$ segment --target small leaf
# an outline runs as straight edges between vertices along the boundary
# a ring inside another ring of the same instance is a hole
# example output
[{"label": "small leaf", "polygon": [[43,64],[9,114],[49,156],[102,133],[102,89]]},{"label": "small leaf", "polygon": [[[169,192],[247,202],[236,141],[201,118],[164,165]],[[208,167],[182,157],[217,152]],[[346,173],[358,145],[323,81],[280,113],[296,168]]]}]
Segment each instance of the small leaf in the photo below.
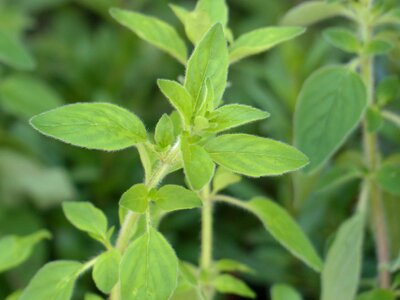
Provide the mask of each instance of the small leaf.
[{"label": "small leaf", "polygon": [[171,55],[184,65],[186,63],[187,55],[187,50],[184,42],[173,27],[165,22],[153,17],[148,16],[134,12],[115,8],[110,9],[111,16],[121,24],[134,32],[142,39],[157,47]]},{"label": "small leaf", "polygon": [[328,252],[322,275],[322,293],[321,300],[354,300],[358,286],[361,271],[362,251],[362,247],[364,232],[364,216],[357,214],[341,225],[339,229],[336,237]]},{"label": "small leaf", "polygon": [[246,134],[225,134],[210,140],[205,146],[205,148],[215,162],[231,171],[253,177],[276,175],[280,175],[290,171],[296,170],[307,164],[308,160],[301,152],[290,146],[274,140],[264,138]]},{"label": "small leaf", "polygon": [[373,39],[373,40],[369,42],[366,46],[365,51],[366,54],[371,55],[382,55],[386,54],[391,51],[394,47],[395,46],[391,43],[387,41],[379,39]]},{"label": "small leaf", "polygon": [[185,87],[193,98],[196,104],[200,98],[202,89],[206,79],[209,78],[212,84],[214,99],[213,98],[214,107],[217,107],[221,99],[224,92],[227,80],[228,62],[228,54],[227,45],[221,24],[217,23],[210,29],[195,48],[188,62],[187,67],[185,81]]},{"label": "small leaf", "polygon": [[225,130],[243,125],[248,123],[267,118],[270,114],[257,109],[250,106],[237,104],[233,104],[231,105],[225,105],[217,109],[211,113],[209,119],[210,123],[210,127],[209,131],[214,132],[220,132]]},{"label": "small leaf", "polygon": [[218,261],[217,261],[215,265],[217,270],[221,272],[239,272],[253,274],[256,272],[251,268],[244,264],[231,259],[222,259]]},{"label": "small leaf", "polygon": [[85,300],[104,300],[103,298],[95,294],[91,293],[86,293],[84,299]]},{"label": "small leaf", "polygon": [[71,299],[75,282],[79,272],[83,265],[80,263],[73,261],[55,261],[47,264],[38,271],[22,294],[20,300],[42,300],[46,299],[69,300]]},{"label": "small leaf", "polygon": [[281,43],[289,40],[305,32],[305,29],[300,27],[267,27],[259,29],[246,33],[241,36],[230,46],[229,51],[229,59],[231,64],[236,62],[240,60],[245,57],[257,54],[265,51]]},{"label": "small leaf", "polygon": [[185,88],[177,82],[168,80],[161,80],[161,79],[157,81],[159,87],[163,94],[167,97],[171,104],[178,112],[182,120],[182,124],[190,125],[191,121],[192,114],[193,108],[193,101],[191,96]]},{"label": "small leaf", "polygon": [[213,192],[216,193],[224,189],[229,186],[238,182],[242,179],[239,175],[233,173],[222,167],[218,167],[213,180]]},{"label": "small leaf", "polygon": [[132,211],[139,213],[143,213],[147,210],[149,197],[149,192],[145,184],[137,184],[133,186],[123,194],[119,202],[120,206],[124,207]]},{"label": "small leaf", "polygon": [[35,67],[35,63],[31,55],[27,51],[21,42],[14,37],[0,30],[0,63],[4,63],[12,67],[23,70],[31,70]]},{"label": "small leaf", "polygon": [[382,107],[398,97],[400,90],[400,82],[397,76],[389,76],[380,81],[377,88],[377,97],[378,105]]},{"label": "small leaf", "polygon": [[343,185],[347,183],[356,179],[362,178],[363,175],[361,171],[355,168],[342,166],[334,166],[320,178],[316,191],[320,193],[328,193],[333,191]]},{"label": "small leaf", "polygon": [[64,213],[66,217],[74,226],[80,230],[87,232],[97,239],[101,240],[103,241],[107,239],[107,219],[103,212],[92,204],[88,202],[64,202],[62,206]]},{"label": "small leaf", "polygon": [[269,233],[295,256],[299,258],[309,266],[316,271],[320,271],[322,267],[322,263],[320,258],[309,240],[300,227],[290,215],[282,208],[277,204],[272,201],[265,198],[257,197],[248,202],[244,202],[246,208],[257,216],[262,222]]},{"label": "small leaf", "polygon": [[121,258],[120,253],[116,250],[113,249],[108,251],[101,254],[97,259],[94,265],[93,270],[93,279],[98,289],[105,293],[109,293],[118,281],[119,275],[119,267]]},{"label": "small leaf", "polygon": [[340,28],[330,28],[326,30],[324,30],[323,35],[326,40],[335,47],[347,52],[353,53],[357,53],[359,50],[361,46],[359,41],[354,33],[347,29],[338,27]]},{"label": "small leaf", "polygon": [[204,148],[198,145],[190,144],[184,139],[182,139],[181,146],[181,150],[184,168],[185,175],[187,180],[191,187],[195,190],[199,190],[209,183],[212,178],[214,171],[215,166],[213,162],[208,154],[204,149]]},{"label": "small leaf", "polygon": [[233,294],[248,298],[250,298],[254,299],[257,295],[250,289],[246,283],[232,276],[227,274],[223,274],[216,277],[212,282],[212,283],[217,291],[221,293],[228,294]]},{"label": "small leaf", "polygon": [[331,157],[334,153],[345,141],[350,133],[356,128],[360,121],[366,108],[367,103],[366,98],[366,89],[359,75],[344,67],[327,67],[317,71],[308,78],[303,86],[296,105],[294,120],[294,135],[295,145],[310,158],[310,164],[303,170],[309,173],[315,170]]},{"label": "small leaf", "polygon": [[12,235],[6,236],[0,239],[0,273],[17,266],[21,264],[30,256],[32,251],[36,244],[43,240],[51,237],[50,233],[44,230],[41,230],[30,235],[23,237]]},{"label": "small leaf", "polygon": [[386,163],[384,162],[381,167],[378,171],[376,175],[376,178],[378,182],[382,189],[389,193],[396,195],[400,195],[400,162],[390,162]]},{"label": "small leaf", "polygon": [[158,145],[164,148],[172,144],[174,140],[175,136],[174,135],[174,129],[173,124],[170,118],[167,114],[163,114],[156,126],[155,133],[155,140]]},{"label": "small leaf", "polygon": [[172,211],[184,209],[190,209],[194,208],[201,207],[202,203],[200,199],[197,194],[180,186],[176,185],[166,185],[162,187],[157,191],[157,205],[162,209],[166,211]]},{"label": "small leaf", "polygon": [[73,145],[92,149],[96,149],[110,151],[123,149],[145,141],[146,141],[146,131],[144,125],[137,116],[118,106],[106,103],[79,103],[77,104],[68,105],[37,115],[31,119],[31,125],[37,130],[43,134]]},{"label": "small leaf", "polygon": [[371,291],[365,292],[357,296],[356,300],[396,300],[396,297],[395,292],[394,292],[390,290],[380,289],[376,289]]},{"label": "small leaf", "polygon": [[272,300],[302,300],[301,296],[294,288],[289,285],[283,284],[275,284],[271,289],[271,296]]},{"label": "small leaf", "polygon": [[380,110],[376,107],[375,106],[371,106],[367,108],[366,116],[367,122],[367,130],[371,133],[378,131],[381,128],[383,124],[383,117]]},{"label": "small leaf", "polygon": [[127,249],[121,261],[120,281],[121,285],[121,299],[128,300],[168,300],[177,286],[178,270],[178,260],[174,251],[162,235],[151,227],[150,230],[132,243]]}]

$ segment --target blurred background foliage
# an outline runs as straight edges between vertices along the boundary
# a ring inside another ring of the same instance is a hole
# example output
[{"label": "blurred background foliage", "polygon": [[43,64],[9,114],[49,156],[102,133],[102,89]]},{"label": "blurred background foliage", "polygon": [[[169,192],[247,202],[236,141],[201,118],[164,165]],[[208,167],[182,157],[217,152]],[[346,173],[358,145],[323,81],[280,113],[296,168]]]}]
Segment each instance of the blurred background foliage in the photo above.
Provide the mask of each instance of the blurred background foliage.
[{"label": "blurred background foliage", "polygon": [[[112,6],[122,7],[157,16],[183,29],[169,8],[167,0],[0,0],[0,32],[14,37],[23,43],[31,54],[29,66],[11,68],[0,64],[0,237],[9,234],[28,234],[45,227],[52,233],[53,239],[36,246],[31,258],[18,268],[0,274],[0,299],[17,289],[25,286],[34,273],[47,261],[58,259],[73,259],[84,260],[100,251],[97,244],[68,224],[61,211],[60,202],[71,200],[89,200],[106,212],[113,224],[118,226],[117,204],[122,192],[141,180],[143,173],[137,152],[133,149],[112,153],[90,151],[66,145],[39,135],[28,125],[28,119],[33,115],[64,104],[78,102],[105,101],[115,103],[131,110],[141,117],[151,131],[160,115],[171,110],[156,86],[156,78],[178,79],[184,68],[162,52],[140,40],[126,29],[121,27],[108,16],[108,8]],[[304,80],[315,70],[324,65],[348,61],[348,56],[328,45],[321,36],[321,29],[348,21],[333,19],[309,28],[305,34],[270,51],[234,65],[229,74],[230,87],[225,95],[226,102],[238,102],[256,106],[271,113],[270,119],[247,126],[244,130],[292,143],[292,117],[298,93]],[[268,299],[269,285],[280,282],[290,283],[300,290],[306,299],[317,299],[319,292],[319,277],[293,257],[269,236],[258,221],[246,213],[231,207],[220,206],[216,208],[214,257],[238,259],[256,269],[256,275],[243,278],[257,291],[259,299]],[[355,180],[338,189],[320,190],[322,173],[307,178],[299,173],[277,178],[245,179],[231,187],[227,192],[243,199],[262,194],[275,199],[297,218],[323,256],[337,227],[352,211],[359,186]],[[261,0],[227,0],[230,10],[230,24],[235,36],[255,28],[277,24],[288,9],[301,2],[292,0],[269,1]],[[161,228],[176,249],[179,257],[195,263],[199,255],[200,217],[197,211],[173,213],[161,223]],[[400,199],[388,196],[385,200],[390,227],[392,255],[396,256],[400,247]],[[388,74],[398,74],[400,69],[400,50],[393,50],[390,55],[377,60],[378,79]],[[393,125],[385,123],[381,131],[383,137],[381,143],[384,153],[392,153],[400,148],[400,133]],[[347,150],[359,150],[360,135],[358,131],[336,157],[338,163],[347,164],[354,161],[358,154]],[[365,245],[364,278],[375,276],[375,256],[371,236]],[[83,291],[97,292],[89,276],[85,275],[78,285],[76,299],[81,299]],[[193,8],[195,1],[175,0],[175,4]],[[171,176],[168,181],[182,182],[181,173]],[[392,103],[392,110],[400,110],[399,100]],[[225,299],[239,299],[225,295]],[[371,284],[366,280],[365,287]]]}]

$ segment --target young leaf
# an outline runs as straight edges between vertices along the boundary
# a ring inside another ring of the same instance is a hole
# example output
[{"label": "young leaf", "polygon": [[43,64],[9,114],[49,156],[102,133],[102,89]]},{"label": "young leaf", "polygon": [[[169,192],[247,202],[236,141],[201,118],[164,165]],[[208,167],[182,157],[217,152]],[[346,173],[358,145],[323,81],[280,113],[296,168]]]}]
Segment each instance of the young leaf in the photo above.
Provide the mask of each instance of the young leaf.
[{"label": "young leaf", "polygon": [[185,81],[185,86],[189,93],[193,98],[196,104],[200,98],[202,89],[206,79],[209,78],[212,84],[214,97],[213,102],[215,107],[217,107],[222,97],[227,82],[228,60],[228,55],[227,44],[224,35],[222,25],[218,22],[206,33],[193,52],[188,62],[187,67]]},{"label": "young leaf", "polygon": [[228,22],[228,8],[225,0],[199,0],[197,3],[195,10],[198,11],[203,11],[207,12],[208,16],[209,16],[212,23],[213,24],[219,22],[224,26],[226,26]]},{"label": "young leaf", "polygon": [[44,239],[47,239],[51,237],[50,233],[44,230],[41,230],[30,235],[23,237],[12,235],[6,236],[0,239],[0,273],[17,266],[24,262],[30,255],[35,245]]},{"label": "young leaf", "polygon": [[272,175],[280,175],[290,171],[294,171],[306,165],[308,161],[306,156],[294,148],[283,143],[273,140],[246,134],[225,134],[210,140],[205,146],[205,148],[215,162],[231,171],[253,177],[267,176]]},{"label": "young leaf", "polygon": [[149,197],[149,192],[145,184],[136,184],[126,191],[122,196],[120,200],[119,205],[137,213],[143,213],[147,210]]},{"label": "young leaf", "polygon": [[97,239],[101,240],[103,241],[107,239],[107,219],[101,210],[97,208],[92,204],[88,202],[64,202],[62,206],[64,213],[66,217],[74,226],[80,230],[87,232]]},{"label": "young leaf", "polygon": [[35,115],[62,105],[62,100],[58,94],[42,81],[33,77],[26,75],[14,75],[1,82],[0,87],[0,99],[2,107],[9,113],[22,118],[30,118]]},{"label": "young leaf", "polygon": [[0,63],[3,63],[15,68],[23,70],[31,70],[35,67],[35,63],[32,58],[20,41],[13,37],[7,33],[0,31]]},{"label": "young leaf", "polygon": [[369,55],[382,55],[386,54],[391,51],[394,47],[395,46],[391,43],[387,41],[380,39],[374,39],[367,44],[365,49],[365,53]]},{"label": "young leaf", "polygon": [[244,264],[231,259],[222,259],[218,261],[217,261],[215,265],[217,270],[221,272],[239,272],[253,274],[256,272],[251,268]]},{"label": "young leaf", "polygon": [[338,27],[340,28],[330,28],[326,30],[324,30],[323,35],[326,40],[335,47],[347,52],[353,53],[357,53],[361,47],[360,43],[355,34],[347,29]]},{"label": "young leaf", "polygon": [[214,173],[215,166],[213,162],[208,154],[204,149],[204,148],[198,145],[190,144],[184,139],[182,139],[181,150],[184,168],[185,175],[187,180],[191,187],[195,190],[199,190],[209,183]]},{"label": "young leaf", "polygon": [[294,135],[295,145],[310,158],[310,164],[304,169],[307,173],[314,171],[333,155],[336,150],[343,144],[350,133],[357,127],[366,108],[366,90],[364,85],[358,74],[344,67],[326,67],[316,72],[309,77],[304,84],[298,99],[294,119]]},{"label": "young leaf", "polygon": [[358,286],[361,268],[362,254],[362,247],[364,232],[364,215],[357,214],[341,225],[334,241],[328,252],[325,264],[322,273],[322,295],[321,300],[354,300]]},{"label": "young leaf", "polygon": [[166,211],[172,211],[184,209],[190,209],[194,208],[201,207],[202,203],[200,199],[197,194],[180,186],[176,185],[165,185],[160,188],[157,192],[157,205],[162,209]]},{"label": "young leaf", "polygon": [[217,109],[211,113],[209,118],[210,126],[209,131],[216,132],[220,132],[232,128],[240,126],[244,124],[267,118],[270,114],[257,109],[250,106],[237,104],[233,104],[231,105],[225,105]]},{"label": "young leaf", "polygon": [[167,52],[183,64],[186,64],[187,54],[186,45],[172,26],[156,18],[130,11],[114,8],[113,7],[110,11],[111,16],[121,24],[134,32],[142,39]]},{"label": "young leaf", "polygon": [[98,289],[105,293],[109,293],[118,281],[119,275],[119,267],[121,258],[120,253],[116,250],[112,249],[100,255],[97,259],[95,264],[94,264],[92,276],[95,283]]},{"label": "young leaf", "polygon": [[122,259],[121,264],[120,276],[121,292],[122,299],[127,300],[168,300],[177,286],[178,270],[178,260],[172,248],[161,234],[151,227],[150,230],[131,244],[127,249]]},{"label": "young leaf", "polygon": [[300,27],[266,27],[249,32],[241,36],[230,46],[229,51],[229,58],[230,64],[234,63],[240,60],[245,57],[257,54],[265,51],[271,48],[280,43],[284,42],[304,33],[305,29]]},{"label": "young leaf", "polygon": [[185,88],[177,82],[168,80],[163,80],[161,79],[157,81],[159,87],[163,94],[167,97],[171,104],[178,112],[182,120],[182,124],[190,125],[193,109],[193,101],[191,96]]},{"label": "young leaf", "polygon": [[246,283],[232,276],[227,274],[223,274],[216,277],[212,282],[212,284],[218,292],[228,294],[233,294],[248,298],[250,298],[254,299],[257,295],[250,289]]},{"label": "young leaf", "polygon": [[367,108],[366,116],[367,124],[367,130],[372,133],[377,131],[382,127],[383,123],[383,117],[381,112],[380,109],[375,106],[371,106]]},{"label": "young leaf", "polygon": [[228,186],[236,183],[240,181],[241,177],[238,175],[233,173],[222,167],[218,167],[213,180],[213,192],[216,193],[222,190]]},{"label": "young leaf", "polygon": [[288,285],[284,284],[275,284],[271,289],[271,296],[272,300],[302,300],[302,298],[300,294],[292,287]]},{"label": "young leaf", "polygon": [[400,90],[400,82],[397,76],[390,76],[385,78],[380,82],[379,83],[377,89],[377,99],[378,105],[382,107],[398,97]]},{"label": "young leaf", "polygon": [[289,25],[308,26],[313,24],[333,17],[346,15],[346,10],[345,6],[338,4],[334,3],[330,4],[323,1],[307,1],[296,6],[287,12],[282,21],[282,25]]},{"label": "young leaf", "polygon": [[39,270],[30,282],[20,298],[20,300],[41,300],[46,299],[69,300],[71,299],[75,281],[79,272],[83,265],[81,263],[73,261],[55,261],[47,264]]},{"label": "young leaf", "polygon": [[106,103],[79,103],[77,104],[67,105],[38,115],[32,118],[30,122],[33,127],[43,134],[73,145],[87,148],[110,151],[123,149],[145,141],[146,141],[146,131],[144,125],[136,115],[118,106]]},{"label": "young leaf", "polygon": [[381,187],[384,190],[389,193],[396,195],[400,195],[400,162],[387,162],[389,163],[384,163],[378,171],[376,176],[378,183]]},{"label": "young leaf", "polygon": [[322,263],[320,258],[309,240],[302,230],[292,217],[282,208],[277,204],[270,200],[261,197],[257,197],[248,202],[244,202],[245,207],[259,218],[269,233],[295,256],[300,259],[313,269],[318,272],[322,269]]},{"label": "young leaf", "polygon": [[173,124],[170,118],[167,114],[163,114],[156,126],[155,133],[155,140],[158,145],[164,148],[172,144],[172,143],[174,139],[174,129]]}]

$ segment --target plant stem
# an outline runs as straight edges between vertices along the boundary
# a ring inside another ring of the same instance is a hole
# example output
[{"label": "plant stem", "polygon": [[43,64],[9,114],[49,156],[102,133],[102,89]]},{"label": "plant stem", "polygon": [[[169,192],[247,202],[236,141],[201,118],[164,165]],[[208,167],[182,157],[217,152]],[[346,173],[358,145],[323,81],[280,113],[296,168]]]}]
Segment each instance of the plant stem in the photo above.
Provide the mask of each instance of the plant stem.
[{"label": "plant stem", "polygon": [[[370,186],[369,201],[372,214],[372,225],[375,237],[375,246],[377,254],[378,264],[378,270],[379,286],[382,288],[389,288],[390,284],[390,273],[385,267],[389,262],[389,244],[387,234],[387,230],[385,222],[385,214],[382,199],[382,193],[379,187],[375,181],[371,179]],[[370,173],[374,173],[379,169],[380,163],[380,155],[377,134],[368,131],[367,123],[367,119],[364,117],[362,130],[363,138],[363,143],[364,159]],[[360,68],[361,75],[367,88],[367,102],[370,107],[374,102],[374,70],[373,66],[374,60],[372,56],[361,54],[360,59],[361,63]],[[370,23],[370,14],[373,2],[372,0],[366,1],[366,13],[360,21],[360,29],[364,44],[369,42],[373,33],[373,29]]]}]

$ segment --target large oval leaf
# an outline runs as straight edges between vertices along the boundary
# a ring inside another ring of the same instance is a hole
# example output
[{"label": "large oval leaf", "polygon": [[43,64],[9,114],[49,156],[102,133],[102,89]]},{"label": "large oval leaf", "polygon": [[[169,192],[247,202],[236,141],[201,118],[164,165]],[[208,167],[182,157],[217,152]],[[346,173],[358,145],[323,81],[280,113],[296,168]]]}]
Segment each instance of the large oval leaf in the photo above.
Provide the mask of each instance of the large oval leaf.
[{"label": "large oval leaf", "polygon": [[110,151],[123,149],[129,147],[146,140],[146,131],[144,125],[136,115],[116,105],[105,103],[79,103],[77,104],[68,105],[37,115],[31,119],[31,125],[40,132],[46,135],[74,145],[91,149],[96,149]]},{"label": "large oval leaf", "polygon": [[326,67],[314,73],[307,80],[304,85],[297,101],[294,120],[294,132],[295,146],[305,153],[310,159],[310,163],[304,170],[309,173],[322,165],[344,142],[349,134],[354,130],[359,123],[366,107],[366,92],[365,87],[358,74],[345,67]]}]

